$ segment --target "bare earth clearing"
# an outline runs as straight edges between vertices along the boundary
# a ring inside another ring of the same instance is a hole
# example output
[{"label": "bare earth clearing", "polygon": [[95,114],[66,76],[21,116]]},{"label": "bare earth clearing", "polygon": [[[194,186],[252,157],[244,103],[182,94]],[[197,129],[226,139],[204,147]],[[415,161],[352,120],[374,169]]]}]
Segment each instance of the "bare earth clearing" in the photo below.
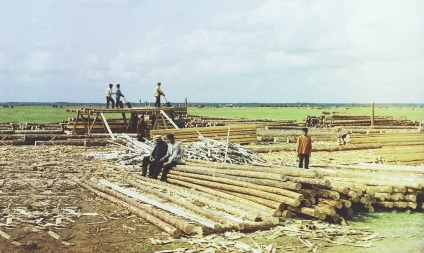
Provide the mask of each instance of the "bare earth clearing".
[{"label": "bare earth clearing", "polygon": [[[284,252],[292,251],[301,252],[310,252],[311,248],[305,247],[305,239],[316,237],[322,222],[313,223],[308,220],[280,218],[280,224],[271,230],[243,234],[234,232],[207,236],[203,238],[173,239],[156,227],[128,211],[94,195],[71,180],[72,176],[78,178],[94,176],[98,178],[112,178],[116,175],[140,174],[138,166],[124,168],[115,161],[98,160],[87,156],[88,153],[109,151],[114,152],[117,147],[82,147],[60,146],[53,147],[23,146],[19,147],[3,146],[0,150],[0,252],[154,252],[158,251],[173,252]],[[348,221],[350,228],[334,224],[334,229],[348,229],[345,236],[335,240],[331,243],[321,240],[309,240],[319,245],[314,247],[318,252],[424,252],[424,215],[420,213],[393,214],[389,213],[361,214]],[[363,162],[372,161],[373,157],[369,151],[359,150],[336,153],[320,152],[313,154],[311,164],[317,161],[328,164],[335,164],[338,159],[348,162]],[[295,164],[295,156],[289,152],[262,155],[268,160],[289,165]],[[336,240],[340,244],[370,244],[370,248],[333,244]],[[356,227],[361,233],[356,237],[352,232]],[[316,229],[306,229],[312,226]]]}]

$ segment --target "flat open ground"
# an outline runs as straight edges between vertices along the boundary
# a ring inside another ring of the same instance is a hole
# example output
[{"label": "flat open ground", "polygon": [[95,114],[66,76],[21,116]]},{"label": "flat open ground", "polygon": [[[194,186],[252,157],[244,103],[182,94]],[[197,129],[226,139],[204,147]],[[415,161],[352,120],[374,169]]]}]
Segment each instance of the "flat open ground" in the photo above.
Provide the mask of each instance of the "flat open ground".
[{"label": "flat open ground", "polygon": [[[191,244],[196,238],[174,240],[153,225],[124,209],[96,196],[70,179],[90,176],[112,178],[116,175],[140,174],[138,166],[123,167],[116,162],[108,160],[100,160],[87,156],[95,152],[116,151],[117,147],[81,147],[59,146],[52,147],[24,146],[0,146],[0,231],[5,232],[0,237],[0,252],[154,252],[158,251],[173,252],[191,252],[229,252],[223,246],[206,248],[207,243],[201,244],[197,243]],[[424,212],[394,211],[394,212],[368,213],[357,214],[347,221],[351,228],[366,229],[377,235],[370,240],[371,244],[368,248],[343,245],[349,243],[349,238],[339,241],[340,245],[321,241],[313,241],[318,244],[317,252],[424,252]],[[290,233],[279,233],[275,231],[257,232],[240,236],[236,233],[226,236],[235,243],[241,242],[254,247],[258,245],[271,245],[275,252],[311,252],[301,242],[298,236],[290,236]],[[372,153],[364,150],[338,152],[318,152],[313,154],[311,164],[317,163],[335,165],[340,163],[349,164],[369,162],[374,159]],[[263,157],[272,162],[279,162],[288,166],[296,166],[295,155],[289,152],[262,154]],[[290,226],[296,223],[298,219],[281,218],[278,228]],[[198,114],[204,109],[196,109],[189,113]],[[245,110],[236,108],[220,108],[226,110]],[[232,252],[252,252],[239,249]],[[308,110],[305,115],[312,114],[309,110],[318,109],[303,109]],[[278,109],[266,108],[271,111]],[[281,119],[287,119],[281,114]],[[422,109],[417,118],[422,114]]]}]

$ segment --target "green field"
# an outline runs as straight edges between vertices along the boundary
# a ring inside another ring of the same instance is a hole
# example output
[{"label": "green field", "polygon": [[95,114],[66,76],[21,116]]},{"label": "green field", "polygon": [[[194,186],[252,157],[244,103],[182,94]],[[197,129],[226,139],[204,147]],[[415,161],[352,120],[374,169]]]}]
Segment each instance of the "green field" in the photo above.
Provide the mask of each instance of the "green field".
[{"label": "green field", "polygon": [[[219,108],[215,107],[207,107],[203,108],[193,107],[188,108],[188,114],[209,116],[226,117],[254,118],[269,119],[274,119],[295,120],[301,122],[308,115],[319,115],[324,111],[332,112],[334,111],[347,113],[357,115],[371,115],[371,108],[363,106],[339,107],[333,106],[331,107],[230,107],[223,107]],[[68,109],[78,109],[82,106],[64,106],[61,108],[54,108],[51,106],[16,106],[13,108],[4,108],[0,107],[0,122],[6,122],[23,123],[27,122],[36,123],[47,123],[60,122],[69,118],[76,117],[76,113],[70,113],[65,111]],[[410,120],[424,120],[424,110],[423,106],[377,106],[375,108],[375,115],[402,117],[405,117]],[[107,114],[107,118],[119,118],[121,114]],[[83,106],[86,108],[90,106]]]}]

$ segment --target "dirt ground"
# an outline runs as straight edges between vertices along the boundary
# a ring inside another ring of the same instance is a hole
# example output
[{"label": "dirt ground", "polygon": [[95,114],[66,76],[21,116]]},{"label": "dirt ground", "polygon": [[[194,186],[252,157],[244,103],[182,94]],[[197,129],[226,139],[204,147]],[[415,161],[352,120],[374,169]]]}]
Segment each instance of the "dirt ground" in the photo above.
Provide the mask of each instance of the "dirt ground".
[{"label": "dirt ground", "polygon": [[[198,244],[191,244],[184,240],[174,240],[154,226],[124,209],[96,196],[71,180],[72,177],[81,177],[85,175],[93,175],[100,176],[112,173],[123,173],[123,168],[115,161],[98,161],[86,156],[87,152],[104,151],[106,148],[52,147],[22,146],[24,147],[0,147],[0,253],[19,252],[192,252],[229,252],[224,249],[200,248]],[[424,252],[424,213],[401,212],[397,213],[378,213],[358,215],[348,222],[352,227],[367,228],[378,234],[369,248],[330,244],[323,241],[316,241],[318,252]],[[300,241],[298,236],[270,236],[269,232],[256,232],[235,240],[251,245],[257,244],[271,245],[275,252],[310,252]],[[345,156],[351,159],[372,159],[372,154],[364,151],[354,151],[350,152],[341,152],[336,155],[322,152],[318,153],[312,158],[311,163],[315,161],[332,164]],[[284,158],[284,164],[295,164],[295,158],[288,158],[292,154],[267,154],[266,158],[275,162]],[[297,221],[289,219],[281,219],[281,227]],[[240,249],[233,252],[253,252]],[[132,173],[139,173],[133,168]]]}]

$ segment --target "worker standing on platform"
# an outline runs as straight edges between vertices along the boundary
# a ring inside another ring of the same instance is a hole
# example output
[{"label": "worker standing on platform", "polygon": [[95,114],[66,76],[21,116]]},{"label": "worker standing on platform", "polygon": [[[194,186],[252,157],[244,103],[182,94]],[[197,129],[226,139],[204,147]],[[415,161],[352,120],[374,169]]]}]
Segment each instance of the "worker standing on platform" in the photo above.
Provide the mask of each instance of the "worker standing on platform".
[{"label": "worker standing on platform", "polygon": [[154,96],[156,97],[155,107],[160,107],[160,95],[165,96],[165,95],[161,89],[160,90],[161,83],[159,82],[158,81],[157,86],[154,92]]},{"label": "worker standing on platform", "polygon": [[116,87],[117,89],[115,95],[116,93],[116,107],[119,108],[123,108],[123,104],[121,100],[121,97],[125,97],[121,92],[120,88],[120,84],[117,84]]},{"label": "worker standing on platform", "polygon": [[115,103],[115,102],[112,97],[113,93],[114,94],[116,93],[112,92],[113,84],[109,84],[109,88],[107,88],[106,93],[107,109],[109,108],[109,103],[111,102],[112,108],[113,110]]},{"label": "worker standing on platform", "polygon": [[297,144],[297,155],[299,159],[299,168],[303,168],[303,164],[304,162],[304,167],[305,169],[309,169],[309,160],[312,150],[312,141],[310,136],[308,136],[308,128],[302,128],[303,133],[302,135],[298,137]]}]

